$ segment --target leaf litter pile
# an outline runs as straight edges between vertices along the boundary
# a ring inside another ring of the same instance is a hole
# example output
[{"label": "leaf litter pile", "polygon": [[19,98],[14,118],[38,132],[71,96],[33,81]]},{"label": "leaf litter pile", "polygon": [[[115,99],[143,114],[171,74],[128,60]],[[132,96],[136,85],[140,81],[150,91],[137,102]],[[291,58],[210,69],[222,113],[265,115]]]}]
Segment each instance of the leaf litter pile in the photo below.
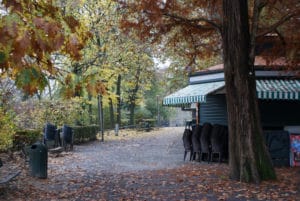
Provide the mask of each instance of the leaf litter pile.
[{"label": "leaf litter pile", "polygon": [[[49,155],[48,163],[48,178],[44,179],[34,178],[29,175],[28,163],[25,162],[15,154],[13,158],[6,157],[1,154],[2,161],[3,159],[7,167],[10,164],[18,165],[22,169],[22,173],[12,181],[5,185],[0,185],[0,200],[79,200],[153,200],[167,200],[165,201],[182,200],[255,200],[300,200],[300,167],[289,168],[289,167],[276,168],[277,176],[277,181],[265,181],[258,185],[242,183],[228,179],[228,165],[225,163],[190,162],[186,161],[176,167],[151,170],[144,170],[125,172],[113,173],[97,171],[88,171],[79,165],[69,169],[63,168],[65,158],[76,161],[76,152],[64,152],[58,156]],[[144,134],[133,132],[127,132],[126,135],[114,136],[106,136],[106,141],[117,141],[126,142],[136,136],[143,137]],[[155,131],[154,134],[148,133],[144,135],[156,136]],[[1,170],[0,175],[5,170]]]}]

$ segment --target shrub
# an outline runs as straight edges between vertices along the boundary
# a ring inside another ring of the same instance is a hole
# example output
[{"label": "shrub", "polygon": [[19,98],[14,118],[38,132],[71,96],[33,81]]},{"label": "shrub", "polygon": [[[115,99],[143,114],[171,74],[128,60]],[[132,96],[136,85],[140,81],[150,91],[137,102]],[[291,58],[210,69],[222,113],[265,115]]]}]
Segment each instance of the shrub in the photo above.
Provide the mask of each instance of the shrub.
[{"label": "shrub", "polygon": [[144,119],[151,119],[153,117],[151,112],[145,108],[144,107],[140,107],[142,108],[137,109],[135,113],[135,118],[136,122],[140,122]]},{"label": "shrub", "polygon": [[72,126],[72,127],[74,134],[74,143],[76,144],[93,140],[96,140],[97,138],[97,134],[99,130],[99,126],[97,125],[90,125],[88,126]]},{"label": "shrub", "polygon": [[2,151],[7,150],[7,149],[12,147],[13,141],[13,137],[15,129],[15,127],[12,115],[10,113],[6,112],[3,111],[2,107],[0,107],[0,150]]},{"label": "shrub", "polygon": [[33,144],[39,140],[42,140],[42,132],[39,130],[17,130],[13,138],[13,148],[19,150],[21,149],[23,145],[29,145]]},{"label": "shrub", "polygon": [[87,111],[83,110],[82,105],[82,100],[79,98],[75,98],[65,101],[44,100],[42,101],[31,101],[23,102],[16,106],[15,108],[17,115],[16,122],[18,127],[24,129],[39,129],[41,130],[44,126],[46,122],[52,123],[58,126],[62,126],[64,124],[73,124],[78,121],[81,124],[85,124],[84,119],[87,119]]}]

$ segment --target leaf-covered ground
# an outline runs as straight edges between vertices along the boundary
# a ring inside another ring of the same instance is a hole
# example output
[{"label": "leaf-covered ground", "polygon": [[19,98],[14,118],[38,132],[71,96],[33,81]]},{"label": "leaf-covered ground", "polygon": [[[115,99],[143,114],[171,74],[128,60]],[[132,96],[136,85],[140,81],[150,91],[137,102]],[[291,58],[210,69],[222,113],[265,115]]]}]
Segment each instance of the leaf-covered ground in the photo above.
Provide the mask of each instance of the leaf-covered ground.
[{"label": "leaf-covered ground", "polygon": [[[183,161],[183,156],[181,140],[181,130],[177,128],[170,128],[148,133],[139,133],[128,131],[117,137],[113,135],[106,136],[104,143],[96,142],[87,144],[83,146],[75,146],[74,152],[63,153],[59,156],[49,155],[48,179],[33,178],[29,175],[28,164],[15,154],[13,160],[1,155],[5,162],[6,167],[9,163],[19,166],[22,170],[21,175],[7,185],[0,187],[1,191],[0,200],[100,200],[182,200],[296,200],[300,200],[300,168],[276,168],[278,180],[263,182],[259,185],[242,183],[228,179],[228,168],[227,164]],[[137,150],[141,150],[140,154],[133,155]],[[152,154],[142,154],[148,151]],[[120,160],[123,165],[117,165]],[[113,155],[119,153],[120,157]],[[158,162],[162,159],[166,162]],[[170,162],[176,164],[171,166]],[[5,167],[0,169],[4,171]],[[124,153],[120,153],[122,149]]]}]

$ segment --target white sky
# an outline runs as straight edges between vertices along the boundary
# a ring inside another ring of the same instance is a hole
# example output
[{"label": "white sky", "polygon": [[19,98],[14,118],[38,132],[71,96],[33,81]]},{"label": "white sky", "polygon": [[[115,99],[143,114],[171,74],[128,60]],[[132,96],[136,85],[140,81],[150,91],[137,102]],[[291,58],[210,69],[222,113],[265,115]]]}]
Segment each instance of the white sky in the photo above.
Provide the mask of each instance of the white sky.
[{"label": "white sky", "polygon": [[172,62],[168,59],[165,61],[161,61],[160,59],[156,58],[152,59],[154,60],[154,62],[158,69],[163,69],[168,68],[171,63]]}]

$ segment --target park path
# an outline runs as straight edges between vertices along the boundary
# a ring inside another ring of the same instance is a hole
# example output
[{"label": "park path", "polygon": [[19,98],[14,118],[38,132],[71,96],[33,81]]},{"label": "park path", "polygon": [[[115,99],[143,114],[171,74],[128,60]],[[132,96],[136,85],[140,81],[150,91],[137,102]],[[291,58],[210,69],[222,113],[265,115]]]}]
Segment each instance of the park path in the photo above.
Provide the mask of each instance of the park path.
[{"label": "park path", "polygon": [[242,183],[228,179],[228,164],[183,161],[183,151],[182,140],[183,126],[173,128],[164,128],[156,129],[150,132],[139,132],[127,130],[122,130],[119,136],[114,136],[113,132],[105,135],[104,142],[97,141],[75,146],[73,152],[64,152],[57,156],[49,154],[48,167],[48,179],[33,178],[29,175],[28,164],[24,164],[21,175],[11,182],[4,193],[0,193],[0,200],[41,201],[138,201],[212,201],[218,200],[235,201],[249,200],[253,201],[268,200],[285,200],[298,201],[300,196],[299,188],[300,174],[300,168],[283,168],[277,169],[278,180],[265,182],[259,185]]},{"label": "park path", "polygon": [[62,172],[67,171],[69,172],[73,170],[79,169],[88,173],[117,173],[147,170],[153,170],[178,167],[183,164],[183,153],[182,136],[184,128],[182,127],[170,127],[164,128],[155,129],[149,132],[139,132],[128,130],[121,131],[119,136],[115,136],[114,133],[104,136],[104,142],[97,141],[75,146],[75,149],[70,153],[63,156],[65,157],[50,158],[49,169],[60,169]]}]

